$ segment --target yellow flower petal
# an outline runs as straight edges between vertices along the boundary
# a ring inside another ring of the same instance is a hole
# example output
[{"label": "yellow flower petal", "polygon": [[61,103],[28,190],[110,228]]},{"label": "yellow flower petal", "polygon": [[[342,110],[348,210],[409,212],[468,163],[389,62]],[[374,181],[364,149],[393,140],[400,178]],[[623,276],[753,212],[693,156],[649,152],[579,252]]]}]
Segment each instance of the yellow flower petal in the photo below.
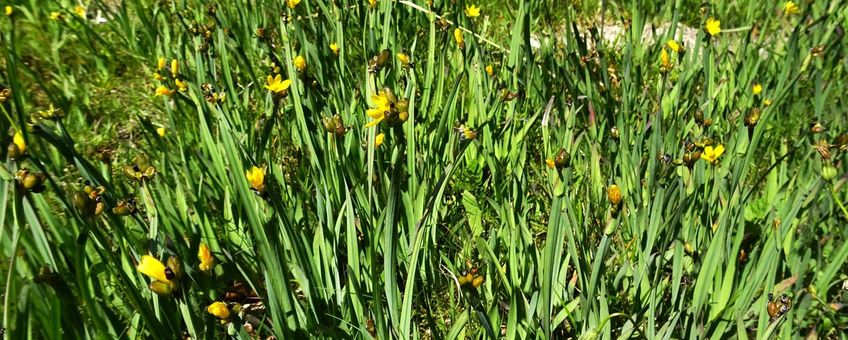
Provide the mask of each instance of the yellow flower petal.
[{"label": "yellow flower petal", "polygon": [[800,10],[798,6],[792,1],[787,1],[784,5],[783,9],[784,11],[784,15],[790,15],[798,13]]},{"label": "yellow flower petal", "polygon": [[199,247],[197,256],[200,262],[199,269],[202,271],[208,271],[214,268],[215,258],[213,257],[209,248],[205,243],[201,243]]},{"label": "yellow flower petal", "polygon": [[385,117],[381,117],[373,120],[365,125],[365,128],[369,128],[378,125],[384,118]]},{"label": "yellow flower petal", "polygon": [[246,171],[246,177],[249,183],[250,187],[257,191],[261,192],[264,191],[264,187],[265,169],[254,166],[250,169]]},{"label": "yellow flower petal", "polygon": [[714,36],[720,33],[721,31],[721,25],[720,21],[711,17],[707,19],[706,23],[705,28],[708,34],[712,36]]},{"label": "yellow flower petal", "polygon": [[166,268],[164,264],[154,257],[149,255],[143,255],[140,262],[137,266],[137,270],[143,274],[148,276],[156,280],[161,282],[170,283],[170,281],[167,277],[165,273]]},{"label": "yellow flower petal", "polygon": [[375,136],[375,149],[379,147],[379,146],[383,144],[385,138],[385,134],[383,133],[381,133]]},{"label": "yellow flower petal", "polygon": [[465,12],[468,17],[477,17],[480,15],[480,11],[481,9],[475,5],[471,4],[473,5],[466,6]]},{"label": "yellow flower petal", "polygon": [[302,71],[307,67],[307,63],[305,58],[303,56],[299,55],[294,58],[293,63],[295,67],[298,71]]},{"label": "yellow flower petal", "polygon": [[19,131],[17,132],[16,132],[13,138],[13,142],[17,147],[20,153],[23,154],[26,150],[27,146],[23,137],[21,133]]},{"label": "yellow flower petal", "polygon": [[229,309],[225,303],[219,301],[215,301],[207,307],[207,312],[221,319],[228,319],[230,315]]},{"label": "yellow flower petal", "polygon": [[667,42],[667,46],[672,50],[676,52],[680,52],[680,45],[674,40],[670,40]]},{"label": "yellow flower petal", "polygon": [[453,33],[457,44],[461,46],[462,45],[464,44],[464,39],[463,34],[461,29],[457,28],[456,28]]}]

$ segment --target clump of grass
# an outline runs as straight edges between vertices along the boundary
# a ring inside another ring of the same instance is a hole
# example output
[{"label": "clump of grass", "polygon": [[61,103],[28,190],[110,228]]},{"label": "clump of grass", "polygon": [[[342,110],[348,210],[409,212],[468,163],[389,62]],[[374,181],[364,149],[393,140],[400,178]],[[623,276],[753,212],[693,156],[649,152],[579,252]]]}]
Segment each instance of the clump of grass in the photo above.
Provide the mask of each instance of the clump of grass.
[{"label": "clump of grass", "polygon": [[[1,19],[0,106],[4,166],[0,167],[0,270],[3,274],[3,332],[11,338],[171,338],[175,337],[474,338],[658,338],[839,336],[848,326],[843,310],[846,257],[846,143],[844,45],[846,14],[837,4],[738,2],[705,6],[682,0],[663,6],[582,1],[559,7],[548,1],[266,1],[229,2],[128,0],[121,2],[16,2]],[[645,22],[665,25],[655,41],[642,41]],[[696,39],[684,43],[682,26],[697,27]],[[611,42],[602,31],[615,25],[624,33]]]}]

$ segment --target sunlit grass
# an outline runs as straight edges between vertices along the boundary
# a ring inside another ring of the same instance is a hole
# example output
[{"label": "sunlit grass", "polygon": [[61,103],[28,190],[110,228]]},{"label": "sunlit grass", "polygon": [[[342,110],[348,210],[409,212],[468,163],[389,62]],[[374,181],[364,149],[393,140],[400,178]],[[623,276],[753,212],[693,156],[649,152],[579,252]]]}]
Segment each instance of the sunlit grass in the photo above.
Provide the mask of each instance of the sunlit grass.
[{"label": "sunlit grass", "polygon": [[738,1],[709,5],[680,0],[664,5],[633,2],[552,1],[279,1],[97,0],[86,3],[27,1],[12,2],[1,19],[0,106],[4,166],[0,167],[0,269],[3,279],[3,328],[8,339],[234,337],[411,338],[746,338],[839,337],[848,327],[845,307],[848,249],[846,174],[846,25],[848,14],[840,1],[778,3]]}]

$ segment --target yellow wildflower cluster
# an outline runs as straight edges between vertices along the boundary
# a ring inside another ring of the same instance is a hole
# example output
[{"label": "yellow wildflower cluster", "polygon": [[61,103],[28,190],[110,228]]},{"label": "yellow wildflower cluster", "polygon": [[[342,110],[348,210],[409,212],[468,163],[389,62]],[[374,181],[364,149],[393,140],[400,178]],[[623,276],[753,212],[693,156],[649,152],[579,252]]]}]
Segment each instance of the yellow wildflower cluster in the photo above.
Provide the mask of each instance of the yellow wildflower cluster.
[{"label": "yellow wildflower cluster", "polygon": [[187,91],[188,87],[188,84],[186,80],[182,78],[179,72],[179,63],[176,59],[172,59],[169,66],[166,64],[166,60],[164,57],[160,57],[157,61],[157,67],[153,74],[153,78],[160,83],[156,88],[155,95],[169,97],[178,91],[183,92]]}]

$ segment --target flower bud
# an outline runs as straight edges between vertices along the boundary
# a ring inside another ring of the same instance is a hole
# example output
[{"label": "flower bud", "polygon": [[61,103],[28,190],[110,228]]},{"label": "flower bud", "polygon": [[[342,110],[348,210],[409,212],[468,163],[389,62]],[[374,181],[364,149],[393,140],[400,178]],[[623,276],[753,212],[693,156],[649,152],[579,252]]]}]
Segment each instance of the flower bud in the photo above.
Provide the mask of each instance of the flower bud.
[{"label": "flower bud", "polygon": [[833,165],[829,164],[823,166],[821,174],[822,178],[826,181],[830,181],[837,177],[837,170]]}]

